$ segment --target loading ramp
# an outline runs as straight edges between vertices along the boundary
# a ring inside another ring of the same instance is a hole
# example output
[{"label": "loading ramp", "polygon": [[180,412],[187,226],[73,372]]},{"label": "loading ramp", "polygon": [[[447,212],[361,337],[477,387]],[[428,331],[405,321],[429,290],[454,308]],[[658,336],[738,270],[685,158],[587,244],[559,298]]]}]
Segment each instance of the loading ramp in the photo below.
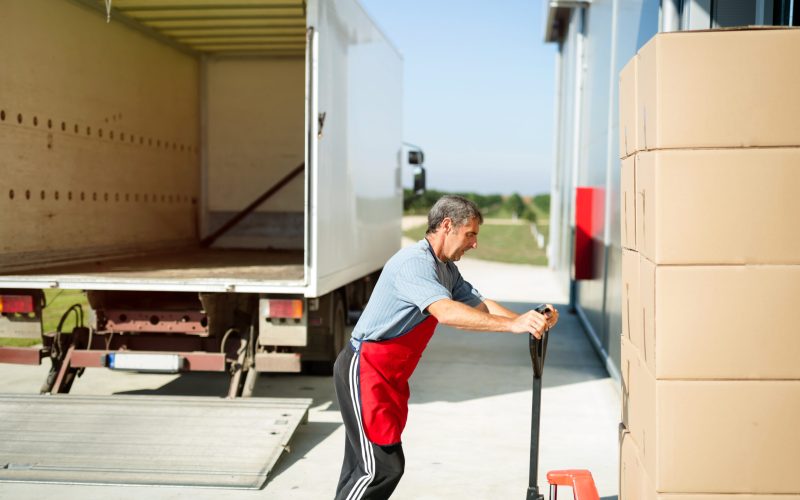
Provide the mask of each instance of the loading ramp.
[{"label": "loading ramp", "polygon": [[311,398],[253,398],[230,400],[208,397],[27,395],[0,395],[0,481],[49,483],[177,486],[258,489],[264,485],[270,471],[289,444],[289,440],[300,423],[306,421]]}]

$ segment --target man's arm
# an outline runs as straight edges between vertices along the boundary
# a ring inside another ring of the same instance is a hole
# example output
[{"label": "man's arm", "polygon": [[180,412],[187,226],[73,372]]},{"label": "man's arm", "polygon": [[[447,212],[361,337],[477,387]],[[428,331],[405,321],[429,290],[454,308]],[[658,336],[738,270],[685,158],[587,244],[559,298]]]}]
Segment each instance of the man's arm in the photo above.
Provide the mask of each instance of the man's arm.
[{"label": "man's arm", "polygon": [[[441,323],[460,329],[494,332],[530,333],[539,339],[546,325],[546,318],[535,311],[531,311],[518,315],[492,301],[485,301],[476,308],[471,307],[465,304],[449,299],[441,299],[428,306],[427,310]],[[503,312],[512,314],[513,317],[505,316]]]},{"label": "man's arm", "polygon": [[478,306],[484,306],[484,308],[479,309],[493,315],[502,316],[508,318],[513,319],[519,316],[519,314],[513,311],[508,309],[496,302],[492,300],[488,299],[484,299],[483,303]]}]

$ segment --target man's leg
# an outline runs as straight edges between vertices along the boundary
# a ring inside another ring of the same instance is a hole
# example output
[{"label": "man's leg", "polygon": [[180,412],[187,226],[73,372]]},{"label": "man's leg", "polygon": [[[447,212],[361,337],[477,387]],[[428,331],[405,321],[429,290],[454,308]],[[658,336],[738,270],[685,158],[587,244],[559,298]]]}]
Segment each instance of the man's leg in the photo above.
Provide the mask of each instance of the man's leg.
[{"label": "man's leg", "polygon": [[360,459],[360,443],[358,437],[358,424],[352,412],[352,402],[348,376],[350,364],[355,354],[347,344],[334,363],[334,386],[338,403],[346,431],[344,455],[340,476],[336,491],[338,495],[358,468],[358,463]]},{"label": "man's leg", "polygon": [[[361,463],[361,457],[357,457],[352,449],[345,451],[345,461],[337,488],[336,499],[359,499],[364,500],[371,499],[388,499],[393,492],[402,477],[405,463],[403,451],[400,444],[382,447],[369,442],[369,453],[374,462],[374,473],[370,474],[365,471]],[[348,461],[348,452],[352,452],[353,465],[352,469]]]},{"label": "man's leg", "polygon": [[405,460],[401,444],[386,446],[380,446],[370,443],[372,450],[372,454],[375,461],[375,473],[364,489],[364,494],[359,498],[373,500],[384,499],[388,499],[396,488],[404,472]]},{"label": "man's leg", "polygon": [[401,445],[379,446],[372,443],[367,439],[361,420],[360,399],[358,389],[358,355],[347,346],[337,359],[334,369],[334,382],[336,393],[346,432],[345,456],[336,495],[336,500],[350,500],[387,499],[394,490],[403,474],[405,460]]}]

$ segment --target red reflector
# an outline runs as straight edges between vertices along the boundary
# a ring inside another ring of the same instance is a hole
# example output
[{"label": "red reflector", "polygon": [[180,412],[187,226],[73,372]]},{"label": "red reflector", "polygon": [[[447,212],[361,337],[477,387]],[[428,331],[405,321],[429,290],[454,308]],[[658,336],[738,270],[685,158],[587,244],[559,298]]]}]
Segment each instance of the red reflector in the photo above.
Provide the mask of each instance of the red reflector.
[{"label": "red reflector", "polygon": [[31,313],[35,311],[34,306],[33,297],[25,295],[0,295],[0,313]]},{"label": "red reflector", "polygon": [[303,315],[303,300],[277,300],[269,299],[269,307],[266,316],[274,318],[288,318],[301,319]]}]

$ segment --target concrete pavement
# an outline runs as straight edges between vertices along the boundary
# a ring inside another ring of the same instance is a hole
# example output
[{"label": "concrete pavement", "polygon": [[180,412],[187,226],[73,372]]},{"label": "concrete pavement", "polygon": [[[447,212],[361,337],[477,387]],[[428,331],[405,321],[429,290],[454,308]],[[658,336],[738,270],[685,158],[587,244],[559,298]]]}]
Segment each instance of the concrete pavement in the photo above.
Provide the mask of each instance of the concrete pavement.
[{"label": "concrete pavement", "polygon": [[[408,465],[393,499],[488,499],[525,498],[528,474],[532,372],[526,337],[507,334],[480,334],[439,327],[411,381],[410,417],[403,441]],[[539,486],[546,491],[545,471],[563,468],[586,468],[592,471],[601,497],[612,498],[617,494],[618,468],[617,433],[621,404],[617,384],[608,376],[575,317],[561,307],[561,320],[549,343],[542,398]],[[237,499],[265,498],[294,499],[331,498],[338,477],[344,436],[330,378],[293,375],[261,375],[254,395],[264,397],[310,397],[314,400],[307,425],[301,426],[291,443],[291,450],[280,459],[265,488],[258,491],[216,490],[193,488],[103,486],[0,483],[0,498],[19,499],[60,498],[103,499],[107,498],[196,499],[228,498]],[[550,271],[543,268],[490,263],[466,259],[459,264],[462,274],[488,297],[500,300],[513,310],[524,310],[543,302],[564,303],[567,297]],[[221,395],[227,390],[227,378],[215,374],[147,375],[89,369],[72,387],[75,394],[149,393],[154,394]],[[0,365],[0,392],[37,392],[47,368]]]}]

